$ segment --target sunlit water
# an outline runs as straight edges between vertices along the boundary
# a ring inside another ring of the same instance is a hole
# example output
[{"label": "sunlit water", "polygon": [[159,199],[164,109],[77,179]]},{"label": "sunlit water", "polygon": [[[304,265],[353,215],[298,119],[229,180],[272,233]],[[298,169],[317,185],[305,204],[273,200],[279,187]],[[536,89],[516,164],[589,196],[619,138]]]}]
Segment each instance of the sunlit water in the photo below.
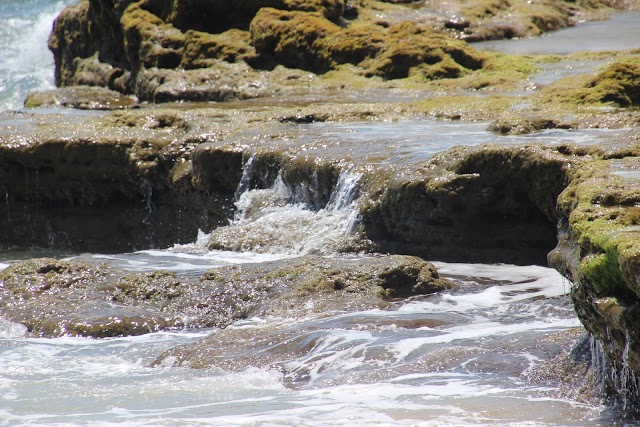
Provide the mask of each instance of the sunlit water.
[{"label": "sunlit water", "polygon": [[[613,15],[610,20],[581,23],[574,27],[564,29],[537,37],[512,40],[502,40],[473,43],[474,47],[483,50],[501,51],[513,54],[529,55],[534,54],[551,54],[564,55],[584,51],[618,51],[640,48],[640,12],[627,12]],[[532,77],[536,85],[543,86],[561,78],[574,76],[582,74],[592,74],[605,65],[610,61],[605,59],[592,60],[569,59],[551,63],[540,64],[540,71]]]},{"label": "sunlit water", "polygon": [[[552,269],[537,266],[489,265],[436,263],[441,273],[458,283],[457,289],[395,303],[395,310],[373,310],[358,312],[329,312],[300,319],[278,318],[251,318],[228,327],[246,333],[246,339],[234,343],[234,354],[221,353],[230,361],[226,368],[190,369],[176,365],[170,356],[157,365],[153,363],[168,349],[200,340],[210,334],[224,334],[225,330],[187,330],[105,340],[73,338],[29,339],[23,326],[0,321],[0,416],[0,425],[23,425],[310,426],[502,425],[598,426],[601,408],[573,401],[558,395],[558,384],[534,383],[526,378],[537,366],[560,351],[567,351],[559,334],[580,326],[567,295],[571,285]],[[301,198],[296,204],[264,204],[264,191],[271,191],[270,200],[293,195],[277,181],[270,189],[246,189],[238,194],[238,215],[226,229],[233,231],[266,217],[272,226],[282,225],[281,234],[295,236],[296,246],[276,245],[265,251],[228,252],[207,250],[214,235],[201,234],[196,242],[171,248],[116,255],[89,254],[72,257],[135,271],[163,268],[185,276],[197,275],[209,269],[235,263],[264,261],[310,253],[327,242],[348,238],[357,199],[358,174],[346,170],[328,205],[319,210],[309,209]],[[330,226],[315,234],[300,233],[298,218],[304,210],[318,225],[329,219]],[[246,364],[245,357],[264,358],[268,363]],[[26,254],[15,254],[4,263],[15,261]],[[252,233],[238,234],[249,239]]]},{"label": "sunlit water", "polygon": [[[455,290],[402,302],[393,311],[337,312],[305,319],[257,318],[238,322],[229,328],[253,331],[286,344],[285,335],[313,344],[305,354],[286,356],[268,366],[226,370],[214,368],[197,370],[173,366],[170,359],[152,368],[153,362],[165,351],[182,344],[192,343],[222,330],[189,330],[103,340],[65,337],[53,339],[28,338],[24,327],[0,319],[0,426],[26,425],[89,426],[129,425],[200,426],[440,426],[489,425],[582,426],[611,425],[610,419],[599,421],[601,409],[559,397],[555,385],[531,383],[526,375],[560,349],[554,335],[579,326],[567,296],[571,285],[549,268],[503,265],[437,264],[441,273],[459,283]],[[354,171],[351,183],[336,193],[333,204],[313,210],[295,197],[295,189],[283,189],[277,182],[270,188],[239,191],[239,216],[219,233],[229,232],[250,242],[239,251],[208,249],[216,236],[202,234],[191,244],[127,254],[73,254],[42,251],[0,253],[0,269],[19,260],[42,255],[102,262],[130,271],[169,270],[184,276],[196,276],[212,268],[239,263],[255,263],[312,253],[332,255],[332,244],[348,237],[357,221],[355,210],[357,176]],[[486,123],[468,124],[412,121],[374,125],[370,123],[315,124],[296,127],[300,139],[309,149],[350,156],[380,164],[421,160],[454,145],[493,142],[517,143],[534,141],[591,143],[607,131],[548,131],[525,137],[504,139],[486,132]],[[52,60],[45,46],[52,19],[67,1],[26,0],[0,3],[0,56],[0,110],[20,107],[28,91],[52,87]],[[274,241],[267,232],[277,229],[277,234],[296,237]],[[377,160],[374,152],[382,147],[389,151]],[[269,353],[269,347],[257,349]]]}]

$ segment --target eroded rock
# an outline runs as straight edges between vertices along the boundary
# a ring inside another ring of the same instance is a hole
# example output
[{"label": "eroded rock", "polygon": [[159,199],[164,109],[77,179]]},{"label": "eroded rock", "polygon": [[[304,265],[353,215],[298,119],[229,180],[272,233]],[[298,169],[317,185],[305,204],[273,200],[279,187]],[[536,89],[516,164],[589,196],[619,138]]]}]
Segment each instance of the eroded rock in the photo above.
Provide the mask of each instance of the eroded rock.
[{"label": "eroded rock", "polygon": [[444,152],[431,159],[420,175],[407,178],[395,177],[382,188],[373,190],[375,195],[363,208],[364,222],[369,238],[392,251],[405,250],[435,258],[477,260],[502,259],[515,263],[542,262],[540,256],[553,248],[556,240],[554,223],[556,198],[567,184],[566,174],[573,159],[550,149],[532,146],[519,147],[479,146],[475,147],[462,147]]},{"label": "eroded rock", "polygon": [[[61,86],[93,85],[134,94],[144,101],[164,102],[177,100],[212,101],[253,98],[277,93],[288,85],[282,74],[267,72],[278,65],[321,73],[348,65],[356,67],[349,73],[393,79],[415,76],[424,80],[459,78],[486,66],[493,54],[480,54],[466,44],[454,39],[449,34],[473,40],[533,35],[575,24],[576,16],[589,17],[589,11],[611,11],[611,5],[606,2],[574,3],[545,2],[533,4],[522,1],[494,2],[487,0],[471,2],[454,2],[437,10],[426,8],[414,10],[422,15],[421,24],[404,19],[406,6],[362,0],[348,6],[341,0],[322,0],[307,2],[288,0],[220,1],[204,3],[192,0],[137,0],[100,2],[85,0],[65,10],[56,21],[49,43],[56,59],[56,83]],[[453,14],[451,20],[441,21],[442,12]]]},{"label": "eroded rock", "polygon": [[[627,402],[635,396],[640,366],[639,337],[636,331],[639,319],[637,307],[640,296],[640,248],[638,237],[638,213],[637,203],[640,199],[640,182],[637,171],[639,166],[637,157],[618,160],[609,160],[590,163],[576,171],[571,183],[560,195],[558,204],[561,214],[558,246],[549,256],[549,262],[574,282],[571,294],[578,317],[592,335],[602,343],[608,364],[604,375],[608,392]],[[633,411],[633,404],[628,409]]]}]

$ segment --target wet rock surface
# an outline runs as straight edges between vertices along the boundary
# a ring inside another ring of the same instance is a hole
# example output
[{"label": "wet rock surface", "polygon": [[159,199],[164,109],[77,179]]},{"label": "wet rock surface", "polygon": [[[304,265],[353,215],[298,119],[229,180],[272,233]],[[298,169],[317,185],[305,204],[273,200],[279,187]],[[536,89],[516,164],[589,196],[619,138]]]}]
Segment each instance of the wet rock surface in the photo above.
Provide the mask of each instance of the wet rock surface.
[{"label": "wet rock surface", "polygon": [[34,259],[14,264],[0,272],[0,310],[5,319],[25,325],[31,335],[49,337],[65,335],[95,337],[108,337],[138,335],[161,330],[189,327],[195,328],[224,327],[239,319],[254,316],[272,316],[303,317],[311,313],[360,310],[370,308],[390,308],[392,299],[428,294],[453,287],[453,283],[438,274],[434,266],[418,258],[398,256],[330,258],[309,257],[252,265],[233,266],[212,270],[197,279],[187,280],[169,272],[129,273],[100,265],[46,258]]},{"label": "wet rock surface", "polygon": [[638,181],[637,177],[638,159],[634,157],[593,162],[576,172],[576,176],[560,196],[559,205],[562,215],[560,223],[558,247],[549,255],[550,263],[573,281],[572,296],[577,314],[589,332],[601,342],[607,357],[605,384],[609,392],[623,402],[630,402],[637,394],[637,373],[640,368],[639,360],[637,328],[638,282],[638,259],[637,218]]}]

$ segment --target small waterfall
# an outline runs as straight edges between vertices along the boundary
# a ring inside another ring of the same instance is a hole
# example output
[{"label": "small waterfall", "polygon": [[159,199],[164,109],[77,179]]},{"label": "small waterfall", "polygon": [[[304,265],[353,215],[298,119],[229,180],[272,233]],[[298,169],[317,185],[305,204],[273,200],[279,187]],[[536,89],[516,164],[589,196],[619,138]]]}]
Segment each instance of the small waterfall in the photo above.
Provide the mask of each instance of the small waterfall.
[{"label": "small waterfall", "polygon": [[[229,226],[216,229],[210,235],[209,247],[213,249],[278,254],[293,256],[309,254],[329,254],[347,250],[351,251],[360,247],[359,237],[356,231],[358,227],[358,212],[356,206],[362,174],[351,170],[342,171],[330,195],[328,203],[319,209],[314,205],[317,198],[307,193],[312,190],[301,185],[287,185],[281,170],[270,188],[262,189],[250,189],[250,183],[256,179],[252,175],[255,171],[256,160],[252,156],[245,165],[242,178],[236,191],[236,204],[237,210],[234,220]],[[311,187],[317,181],[317,177],[311,177]]]},{"label": "small waterfall", "polygon": [[615,399],[616,403],[625,414],[631,413],[635,414],[639,411],[640,385],[638,379],[638,374],[628,365],[629,343],[628,336],[622,356],[622,361],[610,361],[607,356],[602,343],[592,336],[590,339],[591,355],[591,367],[595,373],[602,396],[610,395],[612,391],[616,394]]},{"label": "small waterfall", "polygon": [[243,167],[243,171],[241,179],[235,191],[234,196],[236,201],[238,201],[242,194],[246,192],[250,188],[251,179],[255,171],[255,167],[256,157],[254,153],[245,163]]},{"label": "small waterfall", "polygon": [[142,178],[139,185],[139,189],[141,194],[143,198],[142,202],[143,202],[145,211],[145,215],[142,220],[142,224],[147,228],[147,234],[146,239],[149,245],[149,246],[153,246],[154,235],[154,231],[151,222],[151,217],[154,208],[152,199],[153,195],[153,189],[152,185],[148,179]]},{"label": "small waterfall", "polygon": [[596,378],[597,384],[600,388],[601,395],[605,394],[607,379],[611,370],[608,363],[604,349],[601,342],[592,335],[590,337],[591,367],[591,368],[596,374]]}]

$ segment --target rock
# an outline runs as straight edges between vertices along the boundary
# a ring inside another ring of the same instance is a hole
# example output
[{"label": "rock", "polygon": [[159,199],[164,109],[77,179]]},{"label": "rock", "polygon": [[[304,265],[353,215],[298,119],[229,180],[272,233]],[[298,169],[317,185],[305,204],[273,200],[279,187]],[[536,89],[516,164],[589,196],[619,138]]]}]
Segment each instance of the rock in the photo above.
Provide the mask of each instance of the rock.
[{"label": "rock", "polygon": [[136,105],[137,101],[134,97],[126,96],[118,92],[101,87],[89,86],[71,86],[54,90],[35,92],[31,93],[25,102],[25,107],[29,108],[59,106],[88,110],[112,110],[128,108]]},{"label": "rock", "polygon": [[[455,37],[475,40],[504,37],[523,37],[571,25],[579,18],[613,10],[605,0],[572,3],[477,0],[472,2],[455,1],[444,10],[432,10],[426,7],[409,9],[404,5],[362,0],[347,6],[343,0],[243,0],[203,2],[195,0],[112,0],[106,1],[84,0],[64,10],[56,21],[49,42],[56,64],[56,85],[61,86],[84,85],[100,86],[137,96],[141,101],[164,102],[181,100],[196,101],[221,101],[271,96],[284,90],[288,85],[285,74],[271,72],[279,66],[302,69],[318,74],[346,68],[351,75],[379,76],[385,79],[399,79],[413,77],[424,80],[453,79],[463,77],[488,66],[495,54],[478,52]],[[442,12],[454,14],[443,22]],[[408,22],[406,17],[422,23]]]},{"label": "rock", "polygon": [[575,171],[570,184],[560,195],[558,203],[561,215],[558,246],[549,256],[549,262],[574,283],[571,293],[577,315],[585,327],[602,345],[606,355],[608,372],[601,373],[606,379],[605,389],[613,396],[625,402],[629,410],[634,410],[633,399],[640,370],[640,337],[636,331],[639,319],[637,308],[640,296],[640,248],[638,237],[638,209],[636,205],[640,199],[640,183],[635,172],[639,166],[637,156],[620,160],[609,160],[590,163]]},{"label": "rock", "polygon": [[4,317],[25,325],[32,336],[40,336],[53,337],[62,335],[104,337],[142,334],[181,324],[181,320],[166,315],[158,308],[145,310],[139,308],[113,304],[105,285],[116,278],[118,273],[101,266],[61,261],[50,259],[35,259],[12,265],[0,273],[1,310]]},{"label": "rock", "polygon": [[[453,283],[439,275],[433,265],[417,258],[393,255],[340,258],[306,257],[257,265],[248,265],[212,270],[202,277],[206,280],[223,283],[224,289],[235,289],[251,277],[251,287],[248,294],[241,294],[242,299],[260,301],[260,293],[269,295],[262,305],[257,305],[246,314],[250,316],[272,316],[299,319],[313,315],[321,315],[328,312],[364,310],[372,308],[391,309],[390,299],[429,294],[452,287]],[[309,346],[291,347],[285,343],[296,338],[285,329],[278,327],[266,333],[261,330],[257,336],[255,330],[241,330],[231,329],[214,333],[209,337],[192,345],[177,348],[166,353],[157,360],[156,364],[174,364],[193,367],[219,367],[227,369],[243,369],[249,366],[266,367],[286,354],[287,358],[309,350]],[[273,345],[273,351],[256,353],[256,349],[268,340],[282,345]]]},{"label": "rock", "polygon": [[389,36],[385,44],[385,48],[371,63],[367,72],[371,75],[376,75],[387,78],[404,78],[413,73],[418,73],[426,79],[458,78],[471,70],[481,69],[485,59],[483,55],[467,45],[458,41],[408,22],[399,24],[389,29]]},{"label": "rock", "polygon": [[557,195],[565,188],[570,162],[575,160],[552,149],[532,146],[521,147],[479,146],[454,148],[432,158],[421,175],[406,178],[396,177],[387,182],[379,183],[371,191],[377,195],[363,206],[362,213],[367,236],[379,245],[379,250],[405,251],[431,258],[485,261],[492,259],[500,259],[514,263],[544,263],[542,255],[552,249],[556,241],[555,225],[556,220],[555,205]]},{"label": "rock", "polygon": [[[273,57],[275,61],[286,66],[307,69],[316,72],[323,72],[346,63],[358,65],[366,69],[369,76],[376,75],[390,79],[407,77],[413,68],[423,68],[423,74],[427,79],[459,77],[467,70],[482,68],[483,57],[465,44],[425,29],[413,23],[402,23],[387,29],[375,25],[359,28],[343,28],[314,16],[297,12],[287,12],[270,9],[262,9],[252,23],[251,29],[253,42],[259,54]],[[440,71],[435,71],[436,64]]]},{"label": "rock", "polygon": [[212,270],[197,280],[186,281],[169,272],[127,273],[100,265],[46,259],[34,259],[14,264],[0,272],[0,311],[7,320],[25,325],[31,335],[51,337],[61,335],[103,337],[137,335],[166,329],[188,327],[223,327],[240,318],[265,315],[300,316],[332,310],[351,310],[382,306],[390,298],[432,293],[452,286],[451,282],[439,276],[432,264],[410,257],[389,256],[352,259],[304,258],[254,265],[233,266]]},{"label": "rock", "polygon": [[607,0],[565,2],[513,0],[508,1],[490,0],[474,0],[470,1],[458,1],[450,2],[447,12],[453,16],[448,20],[449,26],[459,38],[471,41],[492,40],[506,38],[539,36],[543,33],[577,25],[585,17],[592,19],[599,19],[613,12],[619,5]]},{"label": "rock", "polygon": [[640,104],[640,63],[622,61],[613,63],[604,70],[594,77],[586,77],[570,78],[559,81],[545,88],[542,93],[543,99],[550,101],[559,102],[576,105],[593,104],[608,104],[617,107],[628,107]]},{"label": "rock", "polygon": [[102,116],[81,114],[45,116],[28,112],[16,113],[12,119],[21,124],[17,132],[10,126],[4,127],[0,140],[0,186],[6,196],[1,207],[0,226],[3,246],[13,245],[50,247],[65,250],[107,252],[132,250],[136,248],[193,241],[199,228],[206,230],[227,221],[231,214],[233,190],[213,189],[207,194],[195,189],[192,182],[191,162],[184,156],[189,144],[183,139],[188,131],[185,121],[177,115],[166,112],[139,111],[128,116]]},{"label": "rock", "polygon": [[601,386],[599,382],[602,373],[596,370],[598,354],[592,354],[592,347],[591,338],[581,327],[550,335],[545,340],[557,341],[562,344],[560,351],[552,355],[546,360],[526,372],[525,377],[527,381],[539,386],[548,386],[556,389],[557,398],[568,399],[590,405],[597,406],[604,403],[600,392]]}]

